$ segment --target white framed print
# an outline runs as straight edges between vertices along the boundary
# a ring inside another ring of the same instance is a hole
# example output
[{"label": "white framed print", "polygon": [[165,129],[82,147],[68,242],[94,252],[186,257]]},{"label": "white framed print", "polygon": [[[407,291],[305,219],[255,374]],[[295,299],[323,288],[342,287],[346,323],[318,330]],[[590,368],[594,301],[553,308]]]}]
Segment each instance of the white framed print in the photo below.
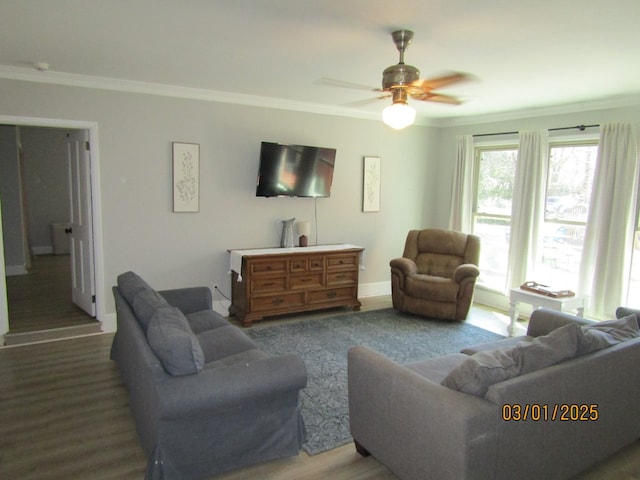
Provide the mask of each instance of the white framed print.
[{"label": "white framed print", "polygon": [[381,161],[379,157],[364,157],[363,162],[363,193],[362,212],[378,212],[380,209],[380,195],[381,173]]},{"label": "white framed print", "polygon": [[200,148],[199,144],[172,142],[173,154],[173,212],[199,212],[199,164]]}]

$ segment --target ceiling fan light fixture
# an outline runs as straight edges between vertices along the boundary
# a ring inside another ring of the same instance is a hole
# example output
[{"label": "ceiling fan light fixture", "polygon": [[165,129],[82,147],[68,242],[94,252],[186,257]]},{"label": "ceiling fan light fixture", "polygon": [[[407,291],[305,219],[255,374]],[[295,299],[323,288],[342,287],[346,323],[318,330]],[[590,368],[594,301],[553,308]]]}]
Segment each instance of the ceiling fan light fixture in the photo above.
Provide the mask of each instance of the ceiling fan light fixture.
[{"label": "ceiling fan light fixture", "polygon": [[413,124],[416,117],[416,111],[405,102],[395,102],[383,110],[382,117],[385,124],[396,130],[400,130]]}]

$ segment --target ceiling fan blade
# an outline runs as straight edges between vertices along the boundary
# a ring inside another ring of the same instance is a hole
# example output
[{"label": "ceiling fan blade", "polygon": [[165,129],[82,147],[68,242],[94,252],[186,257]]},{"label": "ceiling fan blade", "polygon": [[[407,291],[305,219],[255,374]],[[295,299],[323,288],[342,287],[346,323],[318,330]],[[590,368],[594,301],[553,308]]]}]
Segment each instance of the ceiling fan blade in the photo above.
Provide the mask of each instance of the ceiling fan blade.
[{"label": "ceiling fan blade", "polygon": [[375,88],[370,86],[360,84],[331,78],[324,77],[319,80],[318,83],[326,85],[335,87],[353,89],[371,91],[379,91]]},{"label": "ceiling fan blade", "polygon": [[414,94],[411,95],[415,100],[426,101],[455,105],[459,105],[463,103],[459,98],[453,96],[442,94],[430,92],[424,92],[421,94],[416,95]]},{"label": "ceiling fan blade", "polygon": [[347,104],[343,104],[343,106],[350,107],[359,107],[368,105],[376,102],[382,99],[392,98],[392,95],[388,94],[390,95],[386,95],[374,97],[357,101],[351,102],[345,103]]},{"label": "ceiling fan blade", "polygon": [[472,78],[468,75],[463,73],[455,72],[450,74],[434,78],[428,79],[420,79],[413,83],[413,86],[417,86],[425,91],[429,91],[439,89],[446,86],[461,82]]}]

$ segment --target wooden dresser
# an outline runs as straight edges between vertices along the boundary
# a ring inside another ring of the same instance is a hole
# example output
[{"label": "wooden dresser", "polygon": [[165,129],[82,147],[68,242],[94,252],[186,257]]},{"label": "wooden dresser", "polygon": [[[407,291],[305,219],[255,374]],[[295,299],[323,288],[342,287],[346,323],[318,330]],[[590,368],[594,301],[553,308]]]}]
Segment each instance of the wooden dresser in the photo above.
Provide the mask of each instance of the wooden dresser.
[{"label": "wooden dresser", "polygon": [[342,306],[348,306],[358,310],[361,304],[358,300],[358,279],[363,248],[350,245],[329,245],[325,246],[275,249],[230,250],[232,277],[232,303],[228,313],[237,316],[244,326],[251,326],[252,322],[261,320],[265,317]]}]

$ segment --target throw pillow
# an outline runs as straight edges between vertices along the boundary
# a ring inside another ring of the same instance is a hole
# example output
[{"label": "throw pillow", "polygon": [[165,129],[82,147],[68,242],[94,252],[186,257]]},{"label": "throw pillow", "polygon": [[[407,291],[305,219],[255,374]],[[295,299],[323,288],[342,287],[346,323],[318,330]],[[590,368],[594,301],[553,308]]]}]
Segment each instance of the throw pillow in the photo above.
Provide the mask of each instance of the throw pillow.
[{"label": "throw pillow", "polygon": [[131,271],[120,274],[117,278],[117,284],[121,294],[131,306],[133,306],[133,302],[136,295],[143,290],[153,290],[142,277]]},{"label": "throw pillow", "polygon": [[498,349],[493,351],[482,351],[474,354],[449,373],[441,383],[443,386],[469,394],[483,397],[491,385],[500,382],[518,375],[518,367],[512,357],[509,355],[508,350],[502,350]]},{"label": "throw pillow", "polygon": [[538,337],[529,342],[520,342],[511,350],[510,354],[519,367],[519,375],[521,375],[545,368],[567,359],[575,357],[578,349],[578,336],[579,328],[577,324],[571,323],[556,329],[547,335]]},{"label": "throw pillow", "polygon": [[609,347],[630,339],[640,336],[640,330],[635,313],[616,320],[614,320],[596,323],[588,326],[582,326],[580,330],[578,350],[578,354],[582,355]]},{"label": "throw pillow", "polygon": [[154,290],[148,289],[150,290],[145,289],[138,292],[134,297],[132,307],[137,318],[144,331],[147,332],[149,323],[153,315],[158,309],[170,306],[166,300],[159,293]]},{"label": "throw pillow", "polygon": [[544,368],[560,362],[576,355],[578,342],[578,326],[574,324],[568,324],[553,331],[548,335],[536,338],[531,341],[519,342],[515,347],[490,351],[482,351],[474,354],[457,367],[442,381],[442,385],[462,392],[479,396],[485,396],[490,386],[496,383]]},{"label": "throw pillow", "polygon": [[180,310],[174,307],[165,307],[157,310],[152,316],[148,325],[147,336],[151,348],[159,359],[167,372],[175,376],[194,374],[200,372],[204,365],[204,354],[196,335],[192,332],[186,319]]}]

